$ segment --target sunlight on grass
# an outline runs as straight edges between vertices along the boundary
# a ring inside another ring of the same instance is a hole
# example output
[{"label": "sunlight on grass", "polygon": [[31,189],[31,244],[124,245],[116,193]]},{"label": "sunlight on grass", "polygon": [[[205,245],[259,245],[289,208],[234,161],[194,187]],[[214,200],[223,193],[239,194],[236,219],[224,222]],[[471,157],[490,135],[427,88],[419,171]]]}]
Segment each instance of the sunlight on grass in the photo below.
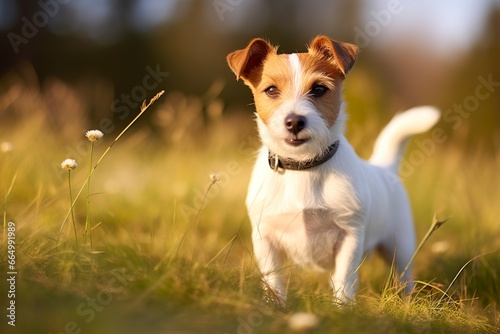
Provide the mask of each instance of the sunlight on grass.
[{"label": "sunlight on grass", "polygon": [[[217,95],[221,88],[219,82],[202,97],[187,96],[178,92],[171,92],[143,107],[121,132],[108,134],[89,151],[89,142],[81,142],[86,130],[94,127],[84,122],[64,122],[66,110],[56,107],[71,105],[80,110],[88,108],[70,87],[53,86],[60,100],[50,109],[43,95],[51,92],[37,91],[18,81],[0,97],[6,123],[2,123],[2,141],[12,143],[10,149],[0,152],[0,180],[4,227],[0,247],[6,249],[5,226],[9,220],[17,223],[18,289],[18,325],[21,332],[63,332],[68,325],[91,333],[138,332],[162,333],[181,328],[187,332],[289,332],[288,320],[297,312],[314,313],[318,318],[316,332],[385,333],[493,333],[498,331],[500,292],[498,282],[500,242],[499,238],[500,193],[490,184],[496,179],[500,161],[500,154],[485,151],[465,152],[451,141],[441,145],[405,182],[412,200],[419,238],[424,241],[414,260],[416,286],[411,296],[405,296],[392,273],[376,256],[367,258],[360,270],[360,292],[355,302],[342,308],[334,306],[325,274],[305,272],[287,263],[289,305],[283,312],[263,302],[260,277],[254,262],[250,238],[250,226],[243,203],[257,143],[251,114],[227,112]],[[355,144],[373,140],[381,125],[373,115],[373,127],[369,133],[353,124],[349,136]],[[432,234],[424,235],[431,225],[434,212],[452,219]],[[91,167],[71,170],[61,168],[61,160],[78,158],[78,165]],[[91,220],[82,193],[90,184],[91,175]],[[92,248],[83,247],[78,236],[85,235],[91,231]],[[48,131],[55,123],[64,123],[64,132]],[[149,121],[132,125],[148,109]],[[91,163],[90,152],[100,157],[95,164]],[[81,189],[73,195],[71,186]],[[1,260],[5,264],[6,256],[2,251]],[[38,138],[43,131],[44,141]]]}]

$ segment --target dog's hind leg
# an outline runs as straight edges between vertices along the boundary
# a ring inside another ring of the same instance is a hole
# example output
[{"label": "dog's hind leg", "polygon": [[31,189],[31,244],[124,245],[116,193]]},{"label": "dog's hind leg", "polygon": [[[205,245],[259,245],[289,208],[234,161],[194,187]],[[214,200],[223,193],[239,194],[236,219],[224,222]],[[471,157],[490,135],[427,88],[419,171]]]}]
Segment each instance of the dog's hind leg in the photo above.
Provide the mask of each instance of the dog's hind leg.
[{"label": "dog's hind leg", "polygon": [[381,245],[381,253],[389,265],[394,265],[401,283],[405,284],[405,290],[408,294],[413,288],[414,284],[412,280],[412,269],[413,265],[409,263],[415,250],[415,245],[414,236],[409,228],[404,235],[396,235],[392,238]]}]

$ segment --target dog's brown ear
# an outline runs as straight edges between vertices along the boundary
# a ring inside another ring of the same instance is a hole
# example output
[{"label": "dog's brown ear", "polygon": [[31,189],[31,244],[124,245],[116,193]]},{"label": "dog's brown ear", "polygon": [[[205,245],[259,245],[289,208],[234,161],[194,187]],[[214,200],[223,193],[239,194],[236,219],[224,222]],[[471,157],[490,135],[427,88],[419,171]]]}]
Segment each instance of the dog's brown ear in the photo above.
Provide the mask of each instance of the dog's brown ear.
[{"label": "dog's brown ear", "polygon": [[336,65],[342,72],[346,76],[354,64],[358,53],[358,46],[348,43],[341,42],[333,40],[325,36],[317,36],[312,42],[309,47],[309,51],[315,53],[324,58],[330,61],[333,61]]},{"label": "dog's brown ear", "polygon": [[236,75],[237,79],[242,78],[246,83],[250,83],[255,86],[257,81],[260,81],[260,75],[254,72],[263,66],[262,65],[267,55],[271,52],[275,52],[275,50],[269,43],[262,39],[256,38],[251,41],[246,48],[232,52],[227,57],[227,61],[230,68]]}]

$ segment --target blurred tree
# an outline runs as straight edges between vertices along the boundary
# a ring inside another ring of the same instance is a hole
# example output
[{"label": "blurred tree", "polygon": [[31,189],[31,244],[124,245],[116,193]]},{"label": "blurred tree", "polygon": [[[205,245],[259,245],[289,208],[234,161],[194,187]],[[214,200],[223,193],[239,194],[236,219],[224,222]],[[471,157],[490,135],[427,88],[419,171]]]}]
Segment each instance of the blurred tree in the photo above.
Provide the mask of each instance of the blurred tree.
[{"label": "blurred tree", "polygon": [[500,51],[500,5],[493,2],[489,16],[485,23],[482,34],[463,59],[461,65],[453,78],[450,93],[446,98],[445,105],[449,120],[448,124],[451,128],[452,136],[462,140],[462,144],[473,149],[485,143],[488,148],[500,149],[500,65],[498,58]]},{"label": "blurred tree", "polygon": [[[92,106],[88,114],[95,118],[112,113],[110,106],[113,100],[142,84],[147,66],[171,73],[162,84],[161,89],[182,91],[189,94],[201,95],[218,79],[229,81],[221,95],[226,104],[226,111],[251,102],[251,95],[244,86],[233,83],[234,77],[227,67],[225,58],[228,53],[244,46],[252,37],[261,36],[279,45],[282,52],[302,51],[314,35],[325,34],[336,39],[354,42],[355,28],[361,26],[361,12],[366,0],[341,1],[315,0],[308,1],[286,0],[220,1],[231,6],[222,17],[214,6],[216,2],[203,0],[171,0],[164,2],[133,0],[86,0],[60,5],[58,14],[50,18],[47,25],[39,28],[37,34],[16,53],[6,37],[0,46],[0,76],[18,69],[20,64],[32,63],[41,83],[54,76],[81,88],[82,95],[90,94],[89,102],[101,81],[112,87],[108,100]],[[409,36],[387,48],[376,50],[371,46],[364,48],[348,81],[348,96],[355,120],[383,110],[388,117],[398,110],[421,103],[435,103],[445,109],[462,102],[468,95],[473,94],[480,75],[500,81],[498,65],[500,20],[498,5],[492,12],[481,38],[461,64],[459,73],[451,77],[448,71],[455,70],[451,58],[438,59]],[[481,104],[466,122],[478,133],[493,133],[498,127],[499,94],[495,93]],[[25,16],[29,22],[42,8],[38,1],[19,0],[14,2],[17,7],[17,25],[1,32],[6,36],[10,32],[21,33]],[[151,12],[156,15],[146,22]]]}]

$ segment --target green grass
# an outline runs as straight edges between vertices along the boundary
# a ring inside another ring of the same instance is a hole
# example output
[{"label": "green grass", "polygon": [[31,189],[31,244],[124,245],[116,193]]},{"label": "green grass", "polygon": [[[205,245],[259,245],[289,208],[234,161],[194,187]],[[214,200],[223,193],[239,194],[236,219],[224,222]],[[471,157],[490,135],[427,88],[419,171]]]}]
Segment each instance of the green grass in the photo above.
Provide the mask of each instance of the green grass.
[{"label": "green grass", "polygon": [[[416,292],[410,297],[401,296],[390,278],[390,269],[376,256],[366,259],[361,269],[359,294],[355,302],[343,308],[333,306],[326,275],[287,267],[289,303],[286,310],[279,310],[263,301],[259,274],[253,261],[249,226],[244,200],[256,143],[251,114],[227,113],[222,117],[223,103],[215,96],[191,97],[178,93],[167,93],[149,109],[155,130],[143,123],[134,124],[107,153],[92,174],[91,203],[92,248],[83,242],[86,219],[86,195],[75,196],[88,178],[89,144],[84,137],[85,131],[99,127],[85,122],[78,115],[91,107],[68,87],[55,86],[44,92],[15,83],[2,97],[1,140],[13,143],[13,151],[0,154],[0,185],[2,189],[4,222],[16,221],[16,302],[17,308],[16,333],[151,333],[266,333],[289,332],[287,321],[292,314],[302,311],[315,313],[320,319],[320,325],[310,333],[492,333],[499,332],[500,312],[496,309],[500,302],[499,271],[500,195],[494,184],[500,164],[500,154],[480,149],[468,153],[451,139],[437,148],[405,181],[412,200],[419,239],[424,237],[435,211],[440,219],[452,218],[431,236],[415,258]],[[367,153],[382,124],[373,116],[369,132],[352,122],[348,137],[362,153]],[[75,218],[80,244],[76,245],[71,218],[67,172],[55,168],[66,158],[75,158],[80,166],[71,172]],[[118,131],[104,137],[94,148],[95,162],[113,142]],[[7,272],[6,229],[4,224],[0,242],[2,271]],[[218,173],[221,179],[211,185],[210,173]],[[436,249],[438,241],[447,249]],[[5,314],[0,328],[6,328]],[[8,287],[0,285],[4,296]]]}]

